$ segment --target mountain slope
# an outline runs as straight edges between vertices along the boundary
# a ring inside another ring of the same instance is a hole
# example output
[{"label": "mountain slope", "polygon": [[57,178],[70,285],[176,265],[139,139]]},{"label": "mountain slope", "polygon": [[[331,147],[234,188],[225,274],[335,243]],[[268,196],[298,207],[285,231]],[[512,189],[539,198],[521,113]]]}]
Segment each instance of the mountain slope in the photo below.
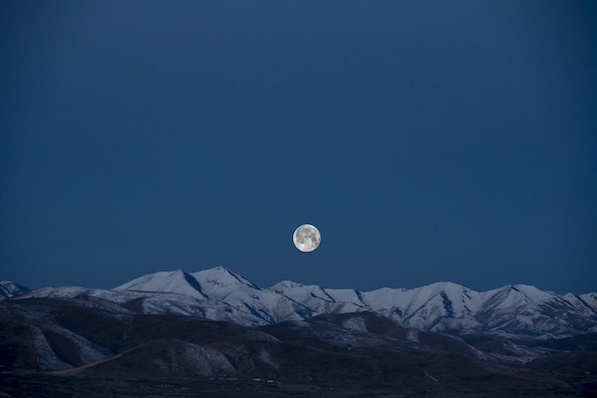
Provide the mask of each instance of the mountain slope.
[{"label": "mountain slope", "polygon": [[563,344],[564,350],[545,348],[553,355],[531,364],[497,360],[455,337],[405,328],[386,317],[370,312],[319,315],[305,320],[281,322],[258,327],[245,327],[229,322],[213,322],[197,316],[164,314],[150,315],[137,312],[128,300],[153,295],[162,299],[190,297],[171,293],[117,292],[95,291],[79,288],[65,288],[68,293],[60,295],[55,289],[53,297],[34,297],[0,301],[0,385],[5,396],[89,397],[114,396],[238,397],[298,397],[395,396],[398,390],[403,397],[434,396],[482,397],[494,398],[506,396],[577,397],[588,396],[597,382],[596,373],[590,373],[597,356],[591,351],[568,351],[575,345],[589,340],[545,342],[553,348]]},{"label": "mountain slope", "polygon": [[[413,289],[399,289],[383,288],[367,292],[350,289],[329,289],[314,285],[305,285],[290,281],[282,281],[269,288],[261,288],[242,276],[222,267],[218,267],[189,274],[181,270],[146,275],[119,286],[112,291],[89,290],[88,294],[132,307],[147,314],[160,314],[173,313],[202,316],[214,320],[229,320],[242,325],[262,325],[291,320],[300,320],[323,314],[338,314],[368,311],[388,317],[405,326],[425,331],[442,332],[463,336],[481,333],[490,333],[518,338],[527,337],[541,338],[566,337],[597,331],[597,294],[591,293],[578,296],[572,294],[560,295],[525,285],[512,285],[484,292],[479,292],[451,282],[441,282]],[[60,295],[71,298],[83,293],[74,288],[48,288],[26,293],[20,297],[55,297]],[[166,296],[158,297],[158,293]]]},{"label": "mountain slope", "polygon": [[263,324],[295,319],[302,319],[313,315],[312,311],[304,305],[268,289],[261,289],[244,277],[221,266],[189,274],[181,270],[170,272],[160,272],[143,276],[115,288],[116,291],[137,291],[174,293],[187,295],[195,298],[208,300],[209,305],[216,303],[228,306],[253,318],[249,324]]},{"label": "mountain slope", "polygon": [[391,318],[407,326],[430,331],[457,331],[462,334],[480,331],[500,333],[551,337],[572,335],[597,330],[597,294],[587,294],[580,296],[569,294],[561,296],[551,292],[544,292],[532,286],[522,285],[508,286],[485,292],[478,292],[460,285],[449,282],[441,282],[413,289],[397,289],[383,288],[368,292],[345,289],[326,289],[313,285],[308,286],[289,281],[283,281],[271,287],[272,290],[304,304],[315,314],[352,312],[365,310],[375,312]]},{"label": "mountain slope", "polygon": [[117,287],[113,290],[122,291],[126,290],[135,291],[158,292],[176,293],[187,295],[192,297],[205,299],[209,298],[203,292],[201,286],[193,276],[179,269],[171,272],[159,272],[140,277]]},{"label": "mountain slope", "polygon": [[30,290],[20,285],[10,281],[0,281],[0,300],[13,297]]},{"label": "mountain slope", "polygon": [[314,285],[305,285],[290,281],[282,281],[267,289],[260,288],[245,278],[221,266],[191,274],[175,270],[176,276],[171,273],[156,273],[139,278],[116,289],[173,292],[201,296],[230,306],[241,312],[247,312],[255,317],[255,323],[269,323],[306,318],[320,314],[343,313],[370,311],[386,316],[407,326],[428,331],[454,331],[462,335],[480,332],[491,332],[500,334],[543,337],[564,337],[597,330],[597,294],[591,293],[579,296],[571,294],[563,295],[543,291],[529,285],[512,285],[484,292],[479,292],[451,282],[441,282],[413,289],[399,289],[383,288],[363,293],[354,289],[329,289]]},{"label": "mountain slope", "polygon": [[595,373],[597,330],[597,293],[559,295],[526,285],[512,285],[481,293],[448,281],[412,289],[383,288],[365,293],[354,289],[332,289],[286,281],[264,289],[222,266],[193,273],[180,270],[145,275],[111,290],[63,287],[37,289],[0,301],[0,386],[12,396],[69,396],[73,390],[93,398],[119,387],[122,396],[207,396],[236,397],[257,396],[286,397],[345,396],[391,396],[401,390],[401,396],[426,396],[497,397],[502,396],[585,397],[597,390]]}]

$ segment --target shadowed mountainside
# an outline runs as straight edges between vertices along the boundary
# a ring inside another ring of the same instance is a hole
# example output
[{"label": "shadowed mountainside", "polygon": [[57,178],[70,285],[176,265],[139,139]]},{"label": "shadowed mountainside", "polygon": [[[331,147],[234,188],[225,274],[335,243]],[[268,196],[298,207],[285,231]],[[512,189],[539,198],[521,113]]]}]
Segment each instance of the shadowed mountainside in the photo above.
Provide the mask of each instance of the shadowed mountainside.
[{"label": "shadowed mountainside", "polygon": [[259,396],[282,397],[371,397],[386,396],[415,397],[422,396],[497,397],[505,396],[584,397],[597,391],[596,352],[589,350],[558,350],[559,344],[571,349],[584,341],[594,341],[594,335],[587,335],[584,339],[543,341],[543,345],[556,346],[545,348],[546,357],[526,364],[499,360],[457,337],[405,327],[386,317],[370,312],[327,314],[303,320],[289,321],[256,327],[250,327],[193,316],[166,314],[159,315],[145,314],[131,310],[129,305],[116,306],[111,302],[80,295],[75,301],[58,298],[32,298],[0,301],[0,376],[1,390],[4,396],[89,397],[112,395],[132,396],[221,397]]}]

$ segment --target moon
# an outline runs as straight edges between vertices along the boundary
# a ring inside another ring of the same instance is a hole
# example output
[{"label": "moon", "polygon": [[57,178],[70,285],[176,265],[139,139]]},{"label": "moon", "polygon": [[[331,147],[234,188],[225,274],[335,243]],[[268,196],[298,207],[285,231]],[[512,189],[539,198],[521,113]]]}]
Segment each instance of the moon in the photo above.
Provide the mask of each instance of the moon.
[{"label": "moon", "polygon": [[315,226],[308,224],[303,224],[297,228],[294,232],[293,237],[293,241],[296,248],[303,252],[311,252],[316,249],[319,245],[321,241],[321,235],[319,231]]}]

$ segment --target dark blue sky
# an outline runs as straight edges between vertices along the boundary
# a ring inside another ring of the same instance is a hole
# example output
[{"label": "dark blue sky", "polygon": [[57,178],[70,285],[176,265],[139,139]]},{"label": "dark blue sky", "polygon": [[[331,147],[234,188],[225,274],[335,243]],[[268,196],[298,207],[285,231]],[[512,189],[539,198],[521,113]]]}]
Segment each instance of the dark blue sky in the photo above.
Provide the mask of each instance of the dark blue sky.
[{"label": "dark blue sky", "polygon": [[[146,273],[182,268],[190,272],[222,264],[264,287],[284,279],[339,288],[413,287],[447,279],[481,291],[513,283],[529,283],[550,291],[580,293],[597,290],[597,11],[593,1],[239,1],[7,1],[0,3],[0,276],[32,288],[65,284],[109,288]],[[314,253],[301,253],[292,246],[291,233],[301,223],[314,223],[323,234],[322,244]]]}]

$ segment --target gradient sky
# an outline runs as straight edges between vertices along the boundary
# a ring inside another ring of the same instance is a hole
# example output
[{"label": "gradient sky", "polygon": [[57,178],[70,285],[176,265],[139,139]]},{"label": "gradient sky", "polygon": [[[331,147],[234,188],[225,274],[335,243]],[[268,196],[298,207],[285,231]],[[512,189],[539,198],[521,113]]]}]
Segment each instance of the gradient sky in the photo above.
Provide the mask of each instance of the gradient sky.
[{"label": "gradient sky", "polygon": [[[452,281],[480,291],[523,282],[560,293],[597,291],[597,2],[564,0],[428,1],[245,1],[3,1],[0,6],[0,277],[32,288],[62,285],[110,288],[147,273],[181,268],[191,272],[222,264],[264,287],[284,279],[336,288],[414,287],[439,281]],[[300,253],[292,244],[292,231],[302,223],[312,223],[322,231],[322,245],[312,253]]]}]

